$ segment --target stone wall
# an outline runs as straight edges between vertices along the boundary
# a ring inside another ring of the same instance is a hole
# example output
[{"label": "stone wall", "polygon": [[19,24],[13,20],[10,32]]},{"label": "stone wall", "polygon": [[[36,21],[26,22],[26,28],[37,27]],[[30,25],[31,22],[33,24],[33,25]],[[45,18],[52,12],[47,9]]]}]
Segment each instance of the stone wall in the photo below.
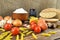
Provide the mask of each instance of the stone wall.
[{"label": "stone wall", "polygon": [[56,8],[60,8],[59,3],[60,1],[56,0],[0,0],[0,15],[4,16],[8,15],[12,15],[12,13],[15,9],[19,8],[23,8],[28,11],[29,11],[30,8],[35,8],[37,12],[37,14],[43,9],[51,7]]}]

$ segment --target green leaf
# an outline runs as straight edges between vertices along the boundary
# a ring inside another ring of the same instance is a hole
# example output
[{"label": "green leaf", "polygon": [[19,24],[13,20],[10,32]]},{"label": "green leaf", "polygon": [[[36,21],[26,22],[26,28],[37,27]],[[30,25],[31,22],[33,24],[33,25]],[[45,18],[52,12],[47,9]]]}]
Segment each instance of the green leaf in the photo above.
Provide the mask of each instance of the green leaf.
[{"label": "green leaf", "polygon": [[9,31],[7,32],[5,32],[0,35],[0,40],[2,39],[10,33]]},{"label": "green leaf", "polygon": [[19,35],[17,35],[16,40],[19,40]]},{"label": "green leaf", "polygon": [[12,34],[11,33],[3,40],[11,40],[12,36],[11,37]]}]

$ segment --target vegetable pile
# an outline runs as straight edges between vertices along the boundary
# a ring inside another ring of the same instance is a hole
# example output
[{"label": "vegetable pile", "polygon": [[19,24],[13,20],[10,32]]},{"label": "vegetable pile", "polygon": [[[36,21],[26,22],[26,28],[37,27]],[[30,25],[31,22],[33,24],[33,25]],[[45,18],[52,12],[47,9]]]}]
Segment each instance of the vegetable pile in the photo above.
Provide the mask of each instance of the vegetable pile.
[{"label": "vegetable pile", "polygon": [[[0,24],[2,25],[0,25],[1,29],[0,30],[3,31],[4,31],[0,36],[0,40],[8,40],[6,39],[11,40],[12,38],[12,36],[16,36],[16,40],[24,40],[24,36],[25,37],[29,35],[33,35],[31,36],[35,39],[37,39],[37,36],[34,34],[37,34],[41,32],[42,31],[46,30],[48,28],[47,25],[47,24],[44,19],[31,16],[27,24],[26,22],[25,25],[21,20],[17,19],[13,20],[12,17],[8,16],[7,15],[4,19],[1,15],[0,20]],[[1,22],[3,19],[5,21]],[[21,36],[22,37],[19,36],[20,34]],[[2,23],[3,24],[1,24],[1,23]],[[2,37],[2,35],[3,35],[3,36]],[[7,35],[8,35],[8,36],[7,37]]]},{"label": "vegetable pile", "polygon": [[[46,30],[48,27],[47,24],[44,19],[40,18],[39,19],[35,20],[35,17],[34,17],[34,20],[33,17],[30,19],[30,26],[32,30],[34,30],[35,33],[40,33],[42,31]],[[33,19],[33,20],[32,19]],[[35,21],[34,21],[35,20]],[[36,22],[37,21],[37,22]]]}]

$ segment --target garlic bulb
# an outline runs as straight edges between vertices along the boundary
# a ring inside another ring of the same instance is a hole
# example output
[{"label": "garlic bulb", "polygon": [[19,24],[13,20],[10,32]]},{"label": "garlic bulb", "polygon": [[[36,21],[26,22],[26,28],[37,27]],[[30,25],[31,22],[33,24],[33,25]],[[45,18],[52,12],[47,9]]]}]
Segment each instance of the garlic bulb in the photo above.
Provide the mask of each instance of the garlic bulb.
[{"label": "garlic bulb", "polygon": [[11,19],[6,22],[12,24],[13,20]]},{"label": "garlic bulb", "polygon": [[47,23],[49,28],[56,28],[57,26],[57,24],[55,23]]},{"label": "garlic bulb", "polygon": [[29,29],[30,29],[30,25],[25,26]]},{"label": "garlic bulb", "polygon": [[3,28],[6,23],[6,20],[1,20],[0,23],[0,27]]}]

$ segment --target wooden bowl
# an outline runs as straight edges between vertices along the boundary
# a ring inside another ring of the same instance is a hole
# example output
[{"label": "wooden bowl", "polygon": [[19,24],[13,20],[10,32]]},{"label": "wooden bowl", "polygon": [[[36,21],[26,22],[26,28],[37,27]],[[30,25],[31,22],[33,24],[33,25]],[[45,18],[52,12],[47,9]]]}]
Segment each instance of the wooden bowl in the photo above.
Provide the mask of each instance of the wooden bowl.
[{"label": "wooden bowl", "polygon": [[13,15],[13,19],[19,19],[23,21],[28,20],[29,13],[28,15],[28,13],[13,13],[12,17]]}]

